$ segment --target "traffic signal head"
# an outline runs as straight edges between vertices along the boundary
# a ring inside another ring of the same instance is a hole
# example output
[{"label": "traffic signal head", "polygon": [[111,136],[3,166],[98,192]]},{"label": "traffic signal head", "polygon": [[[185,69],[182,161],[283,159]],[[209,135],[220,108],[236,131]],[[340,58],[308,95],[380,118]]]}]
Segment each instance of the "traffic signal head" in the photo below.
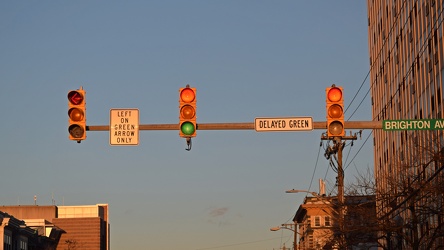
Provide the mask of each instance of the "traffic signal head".
[{"label": "traffic signal head", "polygon": [[327,117],[326,115],[327,121],[327,133],[328,137],[335,137],[339,136],[340,137],[345,136],[344,122],[343,95],[342,87],[337,87],[334,85],[331,87],[326,88],[326,109]]},{"label": "traffic signal head", "polygon": [[69,139],[76,141],[80,143],[81,141],[86,139],[86,109],[85,92],[81,87],[81,89],[69,91],[67,96],[68,98],[68,109],[69,125],[68,129],[69,135]]},{"label": "traffic signal head", "polygon": [[179,89],[179,133],[180,137],[187,138],[195,137],[196,135],[197,124],[196,123],[196,88],[190,88],[187,84],[187,87]]}]

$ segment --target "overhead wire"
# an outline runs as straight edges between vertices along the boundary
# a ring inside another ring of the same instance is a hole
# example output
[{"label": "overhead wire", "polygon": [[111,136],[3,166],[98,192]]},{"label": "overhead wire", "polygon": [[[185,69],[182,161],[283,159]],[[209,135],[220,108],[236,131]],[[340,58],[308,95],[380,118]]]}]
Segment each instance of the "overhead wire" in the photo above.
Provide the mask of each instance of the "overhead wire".
[{"label": "overhead wire", "polygon": [[[419,49],[417,54],[412,60],[412,62],[408,70],[402,80],[404,85],[405,80],[410,74],[414,70],[414,66],[418,63],[415,62],[420,58],[421,58],[427,46],[427,42],[431,37],[434,31],[434,30],[438,28],[442,25],[443,19],[441,16],[443,12],[443,9],[441,9],[432,26],[436,28],[434,29],[430,29],[427,35],[427,37],[423,39],[424,41]],[[386,37],[380,50],[377,57],[371,62],[371,68],[370,70],[374,67],[375,63],[379,58],[385,45],[387,40],[392,32],[397,20],[403,9],[406,1],[404,1],[402,5],[394,23],[391,28],[389,33]],[[398,94],[400,86],[399,88],[394,92],[390,98],[388,98],[389,101],[385,103],[384,107],[390,105],[395,95]],[[406,21],[402,25],[400,29],[404,29],[408,23],[413,13],[411,11],[406,18]],[[380,116],[384,112],[385,108],[371,118],[374,120]],[[376,78],[371,84],[369,89],[366,94],[367,96],[371,89],[376,83]],[[387,54],[390,55],[397,43],[393,43],[395,44],[389,49]],[[382,63],[384,64],[391,59],[387,56]],[[354,114],[360,105],[356,109],[353,114]],[[376,77],[380,74],[377,74],[376,76]],[[361,86],[364,84],[362,82]]]},{"label": "overhead wire", "polygon": [[[345,114],[356,99],[359,93],[362,89],[364,85],[367,81],[370,75],[371,71],[375,64],[375,63],[380,57],[387,43],[388,39],[393,31],[395,26],[398,21],[403,9],[404,9],[406,2],[407,1],[403,1],[401,6],[392,25],[388,34],[385,38],[376,58],[372,60],[370,68],[356,93],[347,107],[344,112]],[[421,57],[425,50],[424,49],[426,46],[426,41],[432,36],[432,31],[430,31],[427,37],[419,50],[418,54],[415,57],[408,71],[404,77],[403,82],[407,76],[409,76],[415,65],[416,60]],[[371,83],[369,88],[357,106],[347,120],[347,121],[351,119],[359,109],[369,94],[371,90],[376,82],[376,80]],[[373,130],[372,130],[361,145],[350,161],[343,169],[344,170],[348,168],[361,151],[368,141],[373,134]],[[320,153],[320,146],[318,152],[318,153],[315,165],[308,189],[309,190],[311,189],[318,164]],[[438,21],[439,21],[438,27],[442,25],[442,18],[438,17],[443,13],[442,9],[435,21],[435,28]],[[412,14],[411,11],[403,24],[401,30],[407,25],[409,19]],[[383,111],[382,109],[378,114],[373,116],[371,120],[375,120]],[[396,92],[390,97],[390,103],[393,99],[393,95],[397,94],[399,90],[399,87]],[[391,50],[392,52],[396,45],[394,43],[393,47],[389,48],[389,55]],[[324,181],[327,177],[329,168],[327,168],[324,178]],[[347,162],[351,152],[351,149],[347,155],[346,162]],[[384,63],[389,60],[389,56],[384,58]],[[330,162],[330,166],[335,171],[335,166]],[[385,106],[386,107],[389,103],[386,103]],[[321,141],[321,146],[323,144]],[[335,184],[333,188],[336,186]],[[337,167],[336,170],[337,173]]]},{"label": "overhead wire", "polygon": [[[344,113],[346,113],[356,98],[370,75],[371,71],[374,66],[376,61],[378,60],[381,55],[383,50],[386,45],[388,39],[392,33],[397,22],[401,14],[406,2],[406,0],[402,3],[402,4],[393,24],[390,29],[388,34],[385,38],[382,45],[380,50],[379,50],[378,54],[374,60],[372,60],[370,68],[366,76],[365,77],[356,93],[352,99],[350,103],[345,110]],[[373,84],[372,84],[367,92],[365,96],[361,101],[352,114],[347,120],[349,120],[356,112],[360,107],[365,98],[368,94],[370,91]],[[403,29],[406,24],[404,22]],[[392,49],[394,48],[393,46]]]},{"label": "overhead wire", "polygon": [[[410,66],[402,79],[402,85],[404,85],[406,79],[413,71],[418,59],[422,57],[425,51],[427,46],[427,42],[432,36],[434,31],[442,26],[443,20],[442,16],[443,12],[443,9],[441,9],[434,21],[433,26],[431,26],[436,28],[432,30],[431,28],[418,51],[416,55],[412,60],[412,64]],[[361,85],[358,91],[355,95],[350,104],[345,111],[347,111],[351,104],[355,99],[362,87],[365,81],[367,80],[372,68],[374,67],[375,63],[381,55],[387,40],[394,29],[393,29],[405,5],[406,1],[404,1],[392,26],[389,33],[384,40],[383,44],[379,52],[377,57],[373,60],[371,68]],[[387,99],[388,101],[383,105],[384,107],[378,114],[374,114],[372,120],[379,118],[385,111],[386,107],[391,104],[396,94],[400,91],[401,85],[399,85],[395,92]],[[365,145],[370,137],[373,133],[373,129],[366,138],[364,142],[344,169],[348,168],[359,153]],[[376,83],[376,79],[371,83],[370,87],[361,101],[348,120],[355,114]],[[404,29],[408,23],[410,18],[413,13],[411,11],[402,25],[401,29]],[[394,50],[396,43],[389,49],[387,54],[390,55],[390,52]],[[390,60],[389,55],[384,59],[383,64],[389,60]]]},{"label": "overhead wire", "polygon": [[[424,53],[427,46],[427,42],[431,37],[434,31],[435,30],[441,27],[443,22],[442,13],[443,15],[443,9],[441,9],[433,24],[434,29],[430,29],[428,33],[426,38],[422,39],[425,40],[419,49],[417,55],[412,59],[412,63],[408,69],[408,70],[405,75],[402,79],[402,84],[404,84],[406,79],[412,72],[413,71],[418,59],[421,58]],[[398,93],[400,89],[400,85],[399,85],[396,91],[390,96],[389,101],[384,104],[384,107],[386,107],[391,104],[392,101],[394,97]],[[383,108],[377,115],[376,113],[372,119],[373,121],[377,118],[384,112],[385,108]],[[411,12],[408,17],[407,17],[405,22],[402,27],[404,29],[407,24],[409,19],[413,13]],[[371,84],[369,91],[376,84],[376,80]],[[396,45],[395,43],[390,49],[389,52],[393,50]],[[384,60],[383,64],[384,63],[388,60],[389,60],[389,56]]]},{"label": "overhead wire", "polygon": [[[212,247],[199,248],[195,250],[203,250],[218,249],[222,248],[233,247],[243,245],[252,244],[260,242],[268,241],[278,239],[282,237],[275,237],[273,238],[272,238],[260,240],[246,242],[238,243],[223,245]],[[288,236],[291,237],[293,236]]]},{"label": "overhead wire", "polygon": [[[364,85],[367,81],[374,66],[376,61],[380,58],[390,36],[393,33],[395,25],[396,25],[405,6],[406,2],[407,1],[403,1],[401,6],[389,31],[387,36],[385,38],[376,58],[373,59],[369,70],[356,93],[347,107],[343,113],[346,113],[353,103],[357,97]],[[355,114],[361,106],[367,97],[375,83],[372,83],[368,89],[364,96],[359,103],[347,120],[347,121],[351,119]],[[365,145],[370,137],[373,133],[373,129],[369,134],[364,142],[352,158],[352,159],[347,165],[348,157],[344,163],[347,164],[343,169],[345,170],[357,156]],[[393,50],[395,45],[389,49],[389,52]],[[407,23],[407,21],[403,24],[402,28],[404,28]],[[349,149],[348,155],[350,154],[351,148]],[[384,62],[388,59],[385,57]],[[372,116],[372,120],[376,119]],[[408,20],[408,18],[405,19]]]},{"label": "overhead wire", "polygon": [[[400,16],[405,5],[406,1],[404,1],[401,6],[400,10],[397,14],[395,21],[386,37],[383,42],[383,44],[379,52],[378,51],[378,56],[373,60],[375,61],[379,58],[382,53],[383,49],[387,42],[388,38],[393,31],[394,27],[398,20]],[[345,113],[347,112],[349,108],[350,108],[360,92],[364,85],[367,81],[369,77],[374,64],[375,63],[371,62],[371,66],[360,86],[358,90],[356,92],[350,103],[347,106],[344,112]],[[352,113],[347,120],[347,121],[351,119],[361,106],[367,97],[370,92],[372,86],[370,86],[368,90],[355,109]],[[361,146],[358,151],[351,160],[355,159],[365,144],[372,133],[373,132],[371,132],[364,143]],[[307,190],[310,190],[314,177],[315,171],[314,169],[312,178],[310,182],[309,189]],[[325,180],[327,176],[329,167],[327,170],[324,179]],[[349,156],[351,152],[351,148],[348,153]],[[315,168],[316,170],[317,163],[316,161],[316,165]],[[319,157],[319,152],[318,154],[318,159]],[[330,166],[332,166],[330,161]],[[371,119],[374,120],[374,118]],[[333,170],[335,170],[334,167]],[[337,173],[337,168],[336,171]]]},{"label": "overhead wire", "polygon": [[[344,112],[345,114],[352,105],[358,96],[362,89],[364,85],[367,81],[370,75],[371,71],[375,64],[374,62],[379,59],[387,43],[388,39],[393,31],[396,23],[397,23],[407,1],[404,1],[401,6],[399,11],[396,16],[395,20],[383,42],[383,44],[376,58],[371,62],[371,66],[360,86],[349,104]],[[364,142],[358,150],[354,155],[351,160],[347,165],[347,163],[351,153],[351,147],[348,151],[346,159],[344,162],[346,165],[343,169],[344,172],[359,154],[363,148],[366,144],[368,140],[373,133],[373,129],[367,137]],[[373,84],[371,84],[364,96],[359,103],[347,120],[347,121],[351,119],[359,109],[369,94]],[[330,167],[336,172],[338,171],[337,167],[333,164],[331,157],[330,159],[329,166],[326,170],[324,181],[327,177],[328,171]],[[333,187],[334,189],[337,185],[337,179]],[[313,176],[310,183],[310,188],[313,181]],[[407,22],[405,22],[403,27],[405,26]],[[393,46],[389,51],[393,50]],[[376,118],[372,117],[372,121]],[[352,143],[348,145],[353,145]],[[319,158],[319,152],[318,155]],[[388,59],[383,59],[386,60]]]},{"label": "overhead wire", "polygon": [[[389,101],[385,103],[384,108],[374,117],[373,118],[374,121],[378,117],[385,112],[387,106],[389,106],[392,102],[395,95],[399,93],[401,86],[405,85],[405,80],[414,70],[415,65],[417,64],[417,60],[422,57],[424,53],[427,46],[427,41],[431,38],[432,34],[433,31],[434,33],[434,29],[430,29],[430,30],[425,38],[423,39],[424,41],[419,50],[416,56],[412,59],[412,63],[409,68],[405,75],[402,79],[402,84],[403,85],[399,84],[397,90],[390,96]],[[443,20],[442,16],[443,12],[443,8],[438,14],[434,23],[433,24],[436,30],[437,29],[442,25]],[[376,81],[371,85],[376,84]],[[405,25],[408,22],[406,21]],[[410,17],[411,13],[409,16]]]},{"label": "overhead wire", "polygon": [[[367,81],[370,75],[371,71],[376,64],[375,62],[380,58],[390,36],[393,31],[395,26],[398,21],[403,9],[404,9],[406,2],[407,1],[403,1],[401,6],[387,36],[385,38],[382,46],[378,53],[377,57],[372,60],[370,69],[369,70],[356,93],[347,107],[344,112],[345,114],[352,105],[361,91],[364,85]],[[405,80],[411,73],[414,69],[417,60],[424,54],[428,39],[432,36],[433,29],[431,29],[419,50],[417,54],[412,61],[412,63],[405,75],[403,79],[403,85]],[[347,155],[345,163],[344,171],[351,165],[356,157],[357,157],[373,134],[373,130],[371,130],[357,151],[351,159],[349,163],[348,160],[351,153],[351,148]],[[352,113],[347,120],[347,121],[351,119],[356,113],[360,108],[363,103],[376,83],[376,78],[370,85],[366,93]],[[315,165],[308,189],[309,190],[311,189],[318,164],[320,154],[320,150],[323,144],[321,140]],[[442,8],[435,20],[434,25],[435,29],[439,28],[442,24],[443,20],[441,17],[443,11]],[[399,86],[398,88],[392,95],[389,99],[389,102],[385,103],[384,107],[387,107],[392,101],[394,96],[399,92],[400,88]],[[326,169],[324,180],[326,180],[328,172],[330,167],[337,172],[337,168],[335,169],[334,164],[330,161],[329,165],[331,166]],[[411,18],[412,12],[410,12],[406,20],[402,25],[401,29],[404,29],[408,22],[409,18]],[[374,120],[380,116],[384,112],[384,108],[377,114],[373,114],[372,120]],[[388,51],[388,56],[394,49],[396,45],[395,43]],[[329,193],[329,195],[335,190],[333,189],[337,186],[337,182],[335,185],[331,185],[332,187]],[[389,56],[384,58],[383,65],[388,60],[390,60]]]},{"label": "overhead wire", "polygon": [[[320,150],[322,146],[322,142],[321,140],[320,146],[318,151],[316,160],[312,175],[309,186],[307,190],[310,191],[312,183],[313,183],[314,178],[318,164],[319,160],[320,152],[321,152]],[[293,220],[293,217],[289,219],[288,220],[284,222],[286,223]],[[307,197],[308,193],[307,193],[305,197]]]},{"label": "overhead wire", "polygon": [[344,172],[347,169],[358,155],[367,142],[370,137],[373,133],[373,131],[371,131],[365,140],[361,145],[361,146],[355,154],[354,156],[348,164],[344,167]]},{"label": "overhead wire", "polygon": [[322,146],[322,140],[321,142],[318,150],[317,157],[314,168],[312,176],[310,182],[309,186],[307,190],[310,191],[314,178],[318,164],[319,160],[320,152],[321,152],[320,150]]}]

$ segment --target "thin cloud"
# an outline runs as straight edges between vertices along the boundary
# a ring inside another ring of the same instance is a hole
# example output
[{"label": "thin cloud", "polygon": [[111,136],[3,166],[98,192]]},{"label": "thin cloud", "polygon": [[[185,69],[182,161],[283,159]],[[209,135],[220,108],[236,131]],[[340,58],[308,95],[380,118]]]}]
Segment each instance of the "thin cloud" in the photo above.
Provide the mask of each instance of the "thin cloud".
[{"label": "thin cloud", "polygon": [[229,208],[227,207],[224,207],[220,208],[215,208],[211,209],[209,213],[210,217],[216,217],[223,216],[228,212]]}]

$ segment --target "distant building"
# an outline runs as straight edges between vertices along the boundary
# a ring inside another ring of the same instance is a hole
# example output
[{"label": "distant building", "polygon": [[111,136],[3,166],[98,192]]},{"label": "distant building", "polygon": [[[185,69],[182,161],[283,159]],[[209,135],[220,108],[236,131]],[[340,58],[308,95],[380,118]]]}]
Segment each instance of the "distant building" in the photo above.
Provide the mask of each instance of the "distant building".
[{"label": "distant building", "polygon": [[43,232],[35,228],[30,227],[26,225],[25,221],[16,218],[6,213],[0,212],[0,249],[7,250],[55,250],[61,235],[63,231],[55,227],[49,228],[47,235]]},{"label": "distant building", "polygon": [[[337,197],[321,196],[316,197],[306,197],[303,204],[300,205],[293,220],[298,226],[296,232],[298,235],[298,249],[302,250],[323,249],[343,249],[345,245],[349,249],[377,249],[377,234],[375,204],[375,196],[345,196],[345,203],[342,207],[338,205]],[[342,209],[343,216],[340,216],[340,209]],[[338,241],[344,241],[339,244]]]},{"label": "distant building", "polygon": [[[43,235],[50,238],[53,227],[62,230],[63,230],[55,250],[77,249],[88,250],[110,250],[110,241],[109,237],[110,233],[108,215],[108,204],[96,204],[98,205],[74,206],[8,206],[0,206],[0,211],[5,212],[25,222],[28,227],[37,230]],[[25,250],[33,250],[27,247]]]},{"label": "distant building", "polygon": [[298,226],[296,232],[298,235],[298,249],[302,250],[321,249],[332,240],[334,234],[333,223],[334,212],[333,203],[333,197],[306,197],[303,204],[300,205],[293,220]]}]

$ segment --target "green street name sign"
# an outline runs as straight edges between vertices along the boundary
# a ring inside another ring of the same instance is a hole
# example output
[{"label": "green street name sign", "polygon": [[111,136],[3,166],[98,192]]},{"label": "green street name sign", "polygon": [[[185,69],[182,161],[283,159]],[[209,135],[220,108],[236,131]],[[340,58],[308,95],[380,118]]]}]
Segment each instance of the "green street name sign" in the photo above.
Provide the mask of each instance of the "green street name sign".
[{"label": "green street name sign", "polygon": [[412,130],[444,130],[444,119],[425,119],[423,120],[383,120],[383,130],[388,131]]}]

